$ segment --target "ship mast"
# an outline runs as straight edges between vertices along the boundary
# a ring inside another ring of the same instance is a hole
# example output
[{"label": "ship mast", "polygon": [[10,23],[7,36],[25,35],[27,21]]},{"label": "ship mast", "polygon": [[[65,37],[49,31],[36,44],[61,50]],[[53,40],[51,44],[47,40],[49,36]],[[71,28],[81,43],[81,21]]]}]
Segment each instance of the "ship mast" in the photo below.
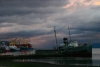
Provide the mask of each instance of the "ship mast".
[{"label": "ship mast", "polygon": [[58,49],[57,43],[57,39],[56,34],[55,25],[54,27],[54,31],[55,35],[56,45],[56,49]]},{"label": "ship mast", "polygon": [[71,41],[70,30],[69,26],[68,25],[69,35],[69,39],[70,37],[69,43]]}]

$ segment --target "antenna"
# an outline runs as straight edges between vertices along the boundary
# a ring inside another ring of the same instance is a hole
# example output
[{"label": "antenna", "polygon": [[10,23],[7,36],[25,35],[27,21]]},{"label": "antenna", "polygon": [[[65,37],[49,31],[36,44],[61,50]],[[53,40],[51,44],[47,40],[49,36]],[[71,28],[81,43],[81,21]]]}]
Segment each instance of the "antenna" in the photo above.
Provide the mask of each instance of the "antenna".
[{"label": "antenna", "polygon": [[58,49],[57,43],[57,39],[56,34],[55,25],[54,27],[54,31],[55,35],[56,45],[56,49]]}]

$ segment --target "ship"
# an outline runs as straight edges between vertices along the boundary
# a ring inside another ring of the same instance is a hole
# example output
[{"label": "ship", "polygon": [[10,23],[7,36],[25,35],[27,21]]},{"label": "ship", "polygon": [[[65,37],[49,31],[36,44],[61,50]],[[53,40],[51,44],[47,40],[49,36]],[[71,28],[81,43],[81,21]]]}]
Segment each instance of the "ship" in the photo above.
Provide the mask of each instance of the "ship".
[{"label": "ship", "polygon": [[63,38],[64,42],[64,43],[60,45],[57,49],[47,50],[36,50],[35,52],[38,57],[39,55],[42,56],[50,56],[51,57],[56,56],[60,57],[58,56],[65,57],[92,57],[92,43],[91,42],[83,44],[78,44],[78,42],[76,41],[72,41],[68,43],[67,40],[67,38]]},{"label": "ship", "polygon": [[13,52],[18,52],[25,51],[29,51],[33,50],[32,44],[31,44],[29,39],[25,39],[21,38],[20,39],[16,38],[15,39],[8,41],[0,41],[0,53]]},{"label": "ship", "polygon": [[70,57],[71,56],[76,56],[76,57],[80,56],[83,57],[81,56],[86,57],[92,57],[92,43],[90,42],[82,44],[80,44],[76,41],[72,41],[68,43],[68,39],[65,37],[64,39],[63,37],[64,45],[60,46],[59,49],[59,53],[61,53],[62,54]]},{"label": "ship", "polygon": [[8,47],[9,43],[8,41],[0,41],[0,53],[3,53],[10,52],[9,45]]},{"label": "ship", "polygon": [[9,42],[9,46],[10,52],[17,52],[21,50],[19,49],[21,48],[17,47],[18,42],[16,37],[15,39],[14,39],[10,41]]},{"label": "ship", "polygon": [[57,44],[57,40],[55,26],[54,28],[56,43],[56,48],[55,48],[51,50],[36,50],[35,53],[37,56],[41,56],[45,57],[43,56],[51,57],[55,57],[53,56],[58,57],[56,56],[60,57],[58,56],[65,57],[92,57],[92,43],[90,42],[82,44],[79,44],[78,41],[74,40],[71,40],[70,33],[70,29],[69,31],[69,42],[67,37],[65,37],[63,39],[63,45],[62,43],[59,47]]},{"label": "ship", "polygon": [[20,51],[24,51],[33,50],[32,45],[33,44],[31,44],[29,39],[23,39],[25,38],[20,39],[16,38],[14,40],[10,41],[10,46],[9,44],[10,50],[11,52]]}]

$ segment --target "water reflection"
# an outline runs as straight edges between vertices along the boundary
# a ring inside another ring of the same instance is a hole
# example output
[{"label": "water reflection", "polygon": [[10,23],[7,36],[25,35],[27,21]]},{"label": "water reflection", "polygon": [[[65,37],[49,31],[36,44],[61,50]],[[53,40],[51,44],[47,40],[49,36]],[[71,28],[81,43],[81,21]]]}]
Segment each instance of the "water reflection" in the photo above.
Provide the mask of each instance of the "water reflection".
[{"label": "water reflection", "polygon": [[[98,48],[94,49],[92,49],[92,58],[87,58],[73,57],[50,57],[46,58],[32,59],[22,59],[10,60],[12,59],[2,60],[3,61],[8,61],[21,62],[42,62],[55,64],[60,65],[87,65],[100,66],[100,51],[99,53],[100,49],[100,48],[96,49]],[[34,50],[32,51],[18,52],[10,52],[4,53],[0,53],[0,55],[15,55],[13,56],[24,55],[33,54],[36,52]],[[1,61],[1,60],[0,59],[0,61]]]},{"label": "water reflection", "polygon": [[4,56],[4,53],[0,54],[3,56]]},{"label": "water reflection", "polygon": [[92,65],[92,59],[90,58],[82,58],[76,57],[78,58],[74,57],[48,57],[50,58],[46,58],[36,59],[18,59],[13,61],[16,62],[20,62],[24,60],[24,62],[42,62],[55,64],[60,65]]},{"label": "water reflection", "polygon": [[27,51],[15,52],[10,52],[4,53],[0,53],[0,55],[11,55],[15,56],[22,55],[28,55],[35,54],[35,50],[31,50],[33,51]]},{"label": "water reflection", "polygon": [[22,62],[25,62],[24,58],[23,60],[22,58]]}]

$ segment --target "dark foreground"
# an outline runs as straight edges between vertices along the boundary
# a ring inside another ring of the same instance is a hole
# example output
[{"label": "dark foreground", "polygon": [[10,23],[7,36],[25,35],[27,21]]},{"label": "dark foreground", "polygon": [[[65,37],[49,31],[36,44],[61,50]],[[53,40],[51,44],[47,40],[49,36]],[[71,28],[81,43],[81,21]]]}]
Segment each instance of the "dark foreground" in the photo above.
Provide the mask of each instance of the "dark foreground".
[{"label": "dark foreground", "polygon": [[88,55],[75,55],[72,54],[68,55],[21,55],[17,56],[9,55],[0,56],[0,60],[5,60],[9,59],[7,60],[20,59],[29,59],[36,58],[34,59],[39,58],[54,57],[74,57],[72,56],[77,57],[85,57],[83,58],[87,57],[91,58],[93,56],[91,54],[87,56]]},{"label": "dark foreground", "polygon": [[18,62],[6,61],[7,62],[3,61],[1,62],[0,60],[0,67],[100,67],[100,66],[87,66],[81,65],[83,66],[78,65],[80,66],[76,65],[78,66],[74,65],[69,65],[71,66],[67,65],[69,66],[65,65],[67,66],[63,65],[58,65],[46,63],[38,62]]}]

